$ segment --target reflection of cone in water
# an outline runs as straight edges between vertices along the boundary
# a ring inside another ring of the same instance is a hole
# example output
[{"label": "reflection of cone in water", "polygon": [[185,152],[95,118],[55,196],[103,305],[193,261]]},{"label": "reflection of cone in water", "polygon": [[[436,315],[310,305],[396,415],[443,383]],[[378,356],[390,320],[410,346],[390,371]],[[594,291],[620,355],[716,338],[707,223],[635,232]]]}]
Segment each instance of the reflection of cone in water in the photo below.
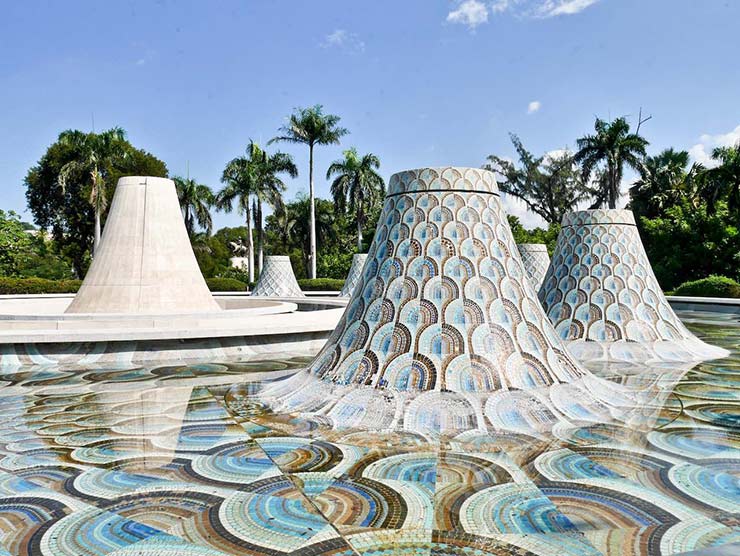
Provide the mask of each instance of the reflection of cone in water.
[{"label": "reflection of cone in water", "polygon": [[367,254],[354,254],[353,257],[351,266],[344,284],[339,295],[341,297],[350,297],[362,275],[362,270],[367,258]]},{"label": "reflection of cone in water", "polygon": [[587,210],[568,213],[564,218],[551,264],[540,292],[540,300],[561,338],[569,342],[569,348],[580,360],[605,359],[640,361],[656,360],[679,361],[708,359],[727,356],[727,351],[701,342],[683,325],[671,308],[656,280],[644,249],[631,210]]},{"label": "reflection of cone in water", "polygon": [[542,244],[518,244],[517,246],[523,262],[525,270],[532,285],[536,292],[539,290],[544,280],[550,261],[546,245]]},{"label": "reflection of cone in water", "polygon": [[413,170],[392,175],[383,209],[361,278],[335,331],[311,367],[312,372],[330,382],[363,384],[405,390],[489,391],[513,388],[529,388],[574,380],[585,372],[573,361],[554,332],[529,283],[502,206],[493,174],[484,170],[448,167]]},{"label": "reflection of cone in water", "polygon": [[288,256],[267,256],[264,260],[264,264],[258,280],[251,294],[254,296],[277,297],[305,297],[297,282]]}]

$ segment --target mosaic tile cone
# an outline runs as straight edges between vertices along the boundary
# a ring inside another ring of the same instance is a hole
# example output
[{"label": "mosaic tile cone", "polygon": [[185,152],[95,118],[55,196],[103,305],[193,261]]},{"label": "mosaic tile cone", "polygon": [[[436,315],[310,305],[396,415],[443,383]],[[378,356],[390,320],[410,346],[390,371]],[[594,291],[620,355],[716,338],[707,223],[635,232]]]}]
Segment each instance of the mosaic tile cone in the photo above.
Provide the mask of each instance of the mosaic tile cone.
[{"label": "mosaic tile cone", "polygon": [[518,244],[517,246],[530,282],[536,291],[540,289],[550,264],[550,260],[546,245],[542,244]]},{"label": "mosaic tile cone", "polygon": [[506,218],[493,173],[478,169],[446,167],[411,170],[393,175],[362,276],[335,331],[309,369],[320,378],[340,384],[360,384],[404,390],[441,390],[485,392],[513,388],[530,388],[570,382],[587,373],[570,357],[546,316],[529,281]]},{"label": "mosaic tile cone", "polygon": [[265,256],[263,268],[258,280],[252,292],[252,296],[275,297],[303,297],[305,296],[298,284],[296,279],[288,256]]},{"label": "mosaic tile cone", "polygon": [[188,237],[173,181],[165,178],[147,177],[123,177],[118,181],[99,247],[81,287],[66,313],[175,313],[222,310],[213,298],[200,271]]},{"label": "mosaic tile cone", "polygon": [[342,288],[339,295],[341,297],[350,297],[362,275],[362,270],[367,258],[367,254],[355,254],[353,257],[351,267],[348,273],[348,275]]},{"label": "mosaic tile cone", "polygon": [[539,294],[540,299],[559,336],[569,343],[569,348],[580,359],[692,361],[724,357],[728,354],[725,350],[706,344],[694,336],[682,323],[672,310],[655,277],[641,241],[632,212],[626,209],[572,211],[565,215],[550,266]]}]

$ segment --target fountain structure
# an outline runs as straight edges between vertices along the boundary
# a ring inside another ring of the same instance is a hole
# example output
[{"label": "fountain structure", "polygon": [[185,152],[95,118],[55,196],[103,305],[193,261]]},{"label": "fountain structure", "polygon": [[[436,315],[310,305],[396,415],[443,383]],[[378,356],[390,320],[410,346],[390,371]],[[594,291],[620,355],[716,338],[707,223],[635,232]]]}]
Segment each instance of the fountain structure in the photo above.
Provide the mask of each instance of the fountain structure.
[{"label": "fountain structure", "polygon": [[550,266],[539,294],[543,306],[559,335],[578,358],[583,360],[670,361],[695,361],[725,357],[729,352],[700,341],[685,327],[669,305],[655,277],[641,241],[632,212],[627,210],[600,210],[571,211],[565,215]]},{"label": "fountain structure", "polygon": [[271,297],[305,297],[297,282],[288,256],[266,256],[264,262],[264,264],[257,282],[252,292],[252,296]]},{"label": "fountain structure", "polygon": [[539,291],[550,263],[550,259],[548,254],[546,245],[542,244],[518,244],[517,246],[530,282],[536,291]]},{"label": "fountain structure", "polygon": [[354,254],[353,257],[351,266],[344,284],[339,295],[341,297],[349,297],[353,292],[362,275],[362,270],[367,258],[367,254]]}]

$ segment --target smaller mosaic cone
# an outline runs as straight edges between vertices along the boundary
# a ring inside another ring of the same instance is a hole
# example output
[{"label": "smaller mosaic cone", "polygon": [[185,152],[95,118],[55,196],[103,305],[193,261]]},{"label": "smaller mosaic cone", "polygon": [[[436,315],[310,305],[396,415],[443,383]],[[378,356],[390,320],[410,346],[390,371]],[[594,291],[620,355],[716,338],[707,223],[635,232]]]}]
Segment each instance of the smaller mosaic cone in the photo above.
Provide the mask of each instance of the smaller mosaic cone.
[{"label": "smaller mosaic cone", "polygon": [[256,285],[251,294],[252,296],[269,297],[305,297],[297,282],[288,256],[267,256],[264,260],[263,268]]},{"label": "smaller mosaic cone", "polygon": [[550,264],[550,258],[545,244],[517,244],[518,249],[521,256],[523,264],[529,280],[535,291],[539,291],[545,277],[548,268]]},{"label": "smaller mosaic cone", "polygon": [[350,297],[362,275],[362,270],[367,258],[367,254],[355,254],[353,257],[351,267],[342,289],[339,295],[341,297]]},{"label": "smaller mosaic cone", "polygon": [[726,350],[703,343],[687,329],[673,311],[660,288],[644,249],[631,211],[611,209],[570,212],[565,215],[550,266],[539,294],[543,306],[559,335],[579,360],[664,361],[698,361],[728,356]]}]

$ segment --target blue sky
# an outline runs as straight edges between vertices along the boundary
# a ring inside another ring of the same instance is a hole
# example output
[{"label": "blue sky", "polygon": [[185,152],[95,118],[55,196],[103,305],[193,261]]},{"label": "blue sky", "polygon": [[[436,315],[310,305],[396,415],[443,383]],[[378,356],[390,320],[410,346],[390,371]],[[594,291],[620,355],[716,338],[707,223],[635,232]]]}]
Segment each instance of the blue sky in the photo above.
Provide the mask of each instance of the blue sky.
[{"label": "blue sky", "polygon": [[[93,115],[97,131],[117,125],[126,129],[132,142],[165,160],[172,174],[184,174],[189,163],[191,176],[218,189],[223,164],[243,151],[249,139],[267,142],[294,107],[321,103],[352,131],[339,146],[319,149],[316,162],[318,195],[329,196],[324,176],[327,165],[349,146],[380,155],[384,177],[404,168],[446,164],[479,166],[490,153],[513,156],[507,132],[516,132],[533,152],[541,152],[573,146],[575,139],[592,129],[594,117],[636,116],[640,107],[654,117],[643,128],[654,153],[668,146],[688,149],[700,161],[713,146],[740,139],[740,32],[740,0],[349,0],[97,1],[3,2],[0,24],[0,125],[0,208],[20,211],[26,219],[23,176],[64,128],[91,129]],[[288,199],[307,187],[307,152],[296,145],[278,147],[294,155],[302,175],[289,183]],[[216,215],[216,227],[240,224],[238,215]],[[524,211],[514,203],[508,203],[513,212]]]}]

